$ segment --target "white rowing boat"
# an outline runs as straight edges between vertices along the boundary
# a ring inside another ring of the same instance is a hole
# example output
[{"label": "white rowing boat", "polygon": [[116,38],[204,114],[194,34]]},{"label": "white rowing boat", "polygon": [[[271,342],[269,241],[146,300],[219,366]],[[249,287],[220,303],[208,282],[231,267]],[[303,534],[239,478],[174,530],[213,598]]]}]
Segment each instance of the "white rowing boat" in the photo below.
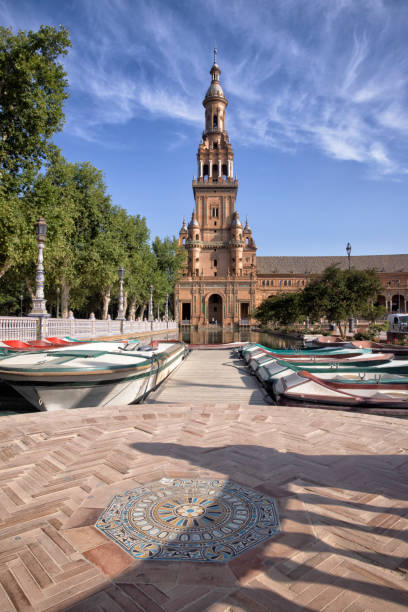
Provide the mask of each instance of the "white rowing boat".
[{"label": "white rowing boat", "polygon": [[0,378],[12,386],[35,407],[41,410],[56,410],[64,408],[74,408],[128,404],[138,401],[159,384],[179,365],[186,355],[186,345],[181,342],[167,342],[159,341],[149,345],[119,342],[95,342],[46,351],[17,354],[0,359]]}]

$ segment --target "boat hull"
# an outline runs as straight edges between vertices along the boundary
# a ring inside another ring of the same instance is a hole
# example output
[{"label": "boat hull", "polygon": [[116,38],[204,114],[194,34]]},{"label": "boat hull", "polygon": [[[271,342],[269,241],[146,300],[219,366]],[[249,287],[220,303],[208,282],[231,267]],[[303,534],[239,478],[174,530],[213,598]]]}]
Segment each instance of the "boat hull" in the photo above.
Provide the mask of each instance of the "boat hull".
[{"label": "boat hull", "polygon": [[131,371],[124,372],[120,371],[100,374],[86,373],[80,376],[40,377],[36,380],[22,380],[16,375],[9,374],[7,382],[21,395],[40,411],[53,411],[63,409],[73,409],[87,407],[122,405],[138,402],[148,393],[157,386],[176,368],[180,365],[186,354],[184,345],[168,356],[157,360],[152,360],[151,366],[140,371],[136,368]]}]

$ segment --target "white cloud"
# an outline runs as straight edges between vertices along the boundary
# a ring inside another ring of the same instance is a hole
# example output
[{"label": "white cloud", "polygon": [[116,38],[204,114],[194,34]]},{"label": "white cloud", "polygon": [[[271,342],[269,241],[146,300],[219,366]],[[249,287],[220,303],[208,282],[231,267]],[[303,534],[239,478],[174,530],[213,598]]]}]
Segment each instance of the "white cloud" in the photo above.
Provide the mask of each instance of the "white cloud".
[{"label": "white cloud", "polygon": [[[226,123],[233,141],[253,146],[265,146],[290,151],[303,147],[314,147],[332,158],[368,164],[378,174],[405,174],[408,89],[408,61],[404,28],[408,15],[408,3],[391,3],[381,0],[276,0],[232,1],[221,8],[218,0],[198,0],[181,4],[164,2],[135,3],[129,0],[89,0],[80,4],[72,32],[73,49],[65,60],[72,92],[66,128],[82,138],[98,142],[105,126],[125,124],[135,118],[167,117],[190,126],[202,126],[204,117],[201,101],[208,84],[212,44],[217,40],[224,89],[230,101]],[[14,24],[18,22],[12,3],[0,0],[0,14]],[[24,25],[30,17],[36,22],[45,20],[23,3],[27,8]]]}]

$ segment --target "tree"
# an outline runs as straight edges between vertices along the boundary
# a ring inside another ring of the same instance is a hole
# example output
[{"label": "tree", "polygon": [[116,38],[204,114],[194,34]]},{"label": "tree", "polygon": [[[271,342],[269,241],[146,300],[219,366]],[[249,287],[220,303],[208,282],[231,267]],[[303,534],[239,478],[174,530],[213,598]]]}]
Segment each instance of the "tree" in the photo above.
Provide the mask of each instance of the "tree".
[{"label": "tree", "polygon": [[253,316],[264,325],[273,321],[283,324],[287,324],[302,320],[308,315],[311,320],[315,321],[324,317],[330,322],[334,321],[337,325],[342,336],[346,334],[345,321],[352,316],[361,315],[371,320],[377,315],[382,313],[382,309],[375,306],[378,294],[381,290],[381,283],[375,270],[367,270],[363,271],[354,269],[344,271],[340,270],[335,266],[331,266],[324,271],[321,277],[311,281],[303,291],[295,293],[272,296],[262,302],[255,311]]},{"label": "tree", "polygon": [[33,232],[33,226],[27,212],[26,196],[30,194],[32,186],[44,161],[55,149],[51,142],[52,135],[62,128],[64,120],[62,105],[67,96],[67,83],[62,65],[58,61],[59,56],[66,54],[70,44],[67,31],[62,27],[58,29],[48,26],[42,26],[38,32],[19,32],[15,35],[8,29],[0,26],[0,278],[13,266],[21,264],[25,257],[25,251]]},{"label": "tree", "polygon": [[33,278],[36,258],[36,243],[33,230],[35,222],[40,215],[45,217],[48,227],[44,253],[44,264],[46,275],[46,291],[52,288],[53,295],[58,285],[61,289],[61,311],[63,317],[67,317],[70,308],[81,308],[90,300],[93,292],[106,291],[107,284],[115,282],[113,270],[122,257],[118,254],[123,252],[120,236],[115,221],[119,215],[119,210],[112,206],[110,198],[107,194],[102,172],[88,162],[76,163],[69,163],[55,150],[47,165],[47,171],[35,181],[32,191],[25,199],[26,216],[29,221],[30,230],[26,239],[25,260],[19,264],[18,270],[24,270],[26,278]]},{"label": "tree", "polygon": [[152,246],[152,250],[156,261],[153,285],[154,283],[155,302],[163,305],[166,294],[172,295],[176,284],[181,277],[186,257],[186,249],[178,244],[178,240],[174,237],[172,238],[166,237],[162,240],[156,237]]},{"label": "tree", "polygon": [[286,325],[297,322],[304,319],[303,305],[301,298],[301,293],[297,292],[298,293],[290,293],[271,296],[262,302],[254,312],[253,316],[264,325],[274,322],[284,325]]},{"label": "tree", "polygon": [[353,269],[345,271],[340,270],[334,265],[325,270],[321,278],[312,281],[302,292],[302,300],[305,312],[314,320],[324,316],[328,321],[334,321],[338,327],[341,336],[345,337],[346,333],[345,321],[352,316],[365,315],[374,304],[381,289],[381,283],[375,270],[368,270],[364,271]]},{"label": "tree", "polygon": [[0,161],[1,181],[4,187],[7,175],[12,178],[25,171],[40,168],[43,160],[47,157],[51,136],[62,128],[65,119],[61,108],[67,96],[67,85],[66,74],[58,58],[66,53],[71,45],[67,30],[62,27],[41,26],[38,32],[26,32],[20,31],[14,35],[10,29],[0,27],[0,132],[1,138]]},{"label": "tree", "polygon": [[138,215],[126,215],[121,232],[120,239],[124,249],[124,259],[121,265],[125,268],[124,291],[124,307],[125,313],[129,305],[129,320],[135,320],[136,312],[137,308],[147,301],[149,292],[148,287],[151,277],[151,269],[153,265],[149,242],[150,233],[147,227],[145,218]]}]

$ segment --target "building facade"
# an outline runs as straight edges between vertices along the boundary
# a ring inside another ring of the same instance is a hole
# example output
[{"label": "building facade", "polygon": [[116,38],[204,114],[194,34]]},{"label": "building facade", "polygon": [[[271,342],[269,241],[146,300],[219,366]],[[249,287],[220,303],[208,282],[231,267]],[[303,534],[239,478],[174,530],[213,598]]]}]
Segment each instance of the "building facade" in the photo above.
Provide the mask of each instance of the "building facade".
[{"label": "building facade", "polygon": [[182,278],[175,288],[175,312],[179,321],[196,326],[216,324],[228,327],[250,324],[250,314],[263,300],[271,295],[299,291],[313,278],[321,274],[328,265],[335,264],[344,269],[351,265],[359,269],[376,268],[384,289],[378,300],[390,312],[396,311],[405,312],[408,295],[408,255],[382,255],[347,257],[256,257],[257,250],[248,221],[243,226],[236,208],[238,181],[234,173],[234,155],[226,127],[226,112],[228,103],[220,82],[221,71],[216,61],[216,50],[214,50],[214,63],[210,70],[211,81],[203,102],[205,113],[205,126],[197,154],[197,178],[193,178],[193,189],[195,205],[189,225],[184,220],[179,235],[179,243],[187,249],[186,263]]}]

